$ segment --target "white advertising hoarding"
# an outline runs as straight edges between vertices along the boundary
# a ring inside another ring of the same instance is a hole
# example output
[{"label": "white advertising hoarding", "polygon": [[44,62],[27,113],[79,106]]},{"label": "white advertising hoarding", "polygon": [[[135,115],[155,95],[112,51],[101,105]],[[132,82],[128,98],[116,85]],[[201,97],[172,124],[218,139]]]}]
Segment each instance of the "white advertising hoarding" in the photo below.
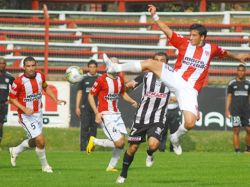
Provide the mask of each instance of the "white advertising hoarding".
[{"label": "white advertising hoarding", "polygon": [[[64,81],[48,81],[48,83],[51,89],[56,96],[60,99],[66,100],[67,104],[65,105],[57,105],[48,95],[43,93],[42,101],[43,103],[43,121],[44,127],[60,127],[65,128],[69,127],[70,117],[70,107],[69,103],[70,99],[70,86],[68,82]],[[12,126],[21,126],[18,122],[18,117],[16,109],[14,106],[10,105],[6,123],[5,124],[5,125]]]}]

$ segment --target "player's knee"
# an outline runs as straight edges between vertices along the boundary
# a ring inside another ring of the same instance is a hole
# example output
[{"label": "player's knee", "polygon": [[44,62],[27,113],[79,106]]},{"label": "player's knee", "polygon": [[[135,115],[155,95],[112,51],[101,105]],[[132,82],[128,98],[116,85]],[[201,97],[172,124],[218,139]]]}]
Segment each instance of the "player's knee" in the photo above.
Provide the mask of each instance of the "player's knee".
[{"label": "player's knee", "polygon": [[43,135],[42,134],[40,135],[35,138],[36,146],[37,147],[41,149],[43,149],[45,146],[45,139]]},{"label": "player's knee", "polygon": [[127,153],[130,155],[134,155],[135,153],[138,149],[139,145],[137,144],[130,144],[129,149],[128,147]]},{"label": "player's knee", "polygon": [[115,142],[114,143],[116,148],[123,149],[123,148],[125,144],[125,140],[121,139]]},{"label": "player's knee", "polygon": [[150,150],[154,151],[158,149],[159,143],[158,141],[152,141],[148,143],[148,146]]},{"label": "player's knee", "polygon": [[185,125],[184,123],[185,128],[189,130],[193,128],[194,128],[196,120],[192,118],[189,118],[185,120]]}]

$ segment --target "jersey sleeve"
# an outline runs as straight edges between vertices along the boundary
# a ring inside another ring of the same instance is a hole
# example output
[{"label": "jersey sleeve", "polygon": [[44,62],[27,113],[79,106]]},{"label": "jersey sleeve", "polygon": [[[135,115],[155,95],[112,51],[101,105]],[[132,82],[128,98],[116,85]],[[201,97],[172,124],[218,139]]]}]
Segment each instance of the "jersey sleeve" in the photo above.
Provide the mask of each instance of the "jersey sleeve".
[{"label": "jersey sleeve", "polygon": [[227,51],[217,45],[216,44],[215,50],[216,48],[215,55],[216,56],[220,58],[224,58],[227,54]]},{"label": "jersey sleeve", "polygon": [[143,81],[143,80],[145,73],[143,73],[141,74],[134,79],[134,81],[138,84],[136,84],[135,88],[139,86]]},{"label": "jersey sleeve", "polygon": [[77,86],[77,91],[82,90],[84,90],[84,84],[85,86],[84,81],[84,77],[83,80],[78,83]]},{"label": "jersey sleeve", "polygon": [[227,90],[227,94],[233,94],[233,86],[231,82],[228,84]]},{"label": "jersey sleeve", "polygon": [[121,89],[121,93],[122,95],[125,91],[126,90],[125,87],[124,77],[122,76],[120,76],[121,84],[122,85]]},{"label": "jersey sleeve", "polygon": [[169,40],[169,41],[171,44],[172,45],[178,49],[184,44],[186,44],[188,42],[187,38],[186,38],[181,35],[177,34],[178,33],[173,32],[172,36]]},{"label": "jersey sleeve", "polygon": [[90,91],[91,94],[95,96],[97,96],[100,91],[102,86],[102,81],[100,76],[94,83]]},{"label": "jersey sleeve", "polygon": [[46,81],[45,76],[42,72],[38,72],[41,74],[42,80],[42,87],[43,89],[47,88],[48,85]]},{"label": "jersey sleeve", "polygon": [[12,99],[16,99],[21,89],[21,79],[17,78],[18,79],[15,79],[11,86],[11,88],[9,93],[9,97]]}]

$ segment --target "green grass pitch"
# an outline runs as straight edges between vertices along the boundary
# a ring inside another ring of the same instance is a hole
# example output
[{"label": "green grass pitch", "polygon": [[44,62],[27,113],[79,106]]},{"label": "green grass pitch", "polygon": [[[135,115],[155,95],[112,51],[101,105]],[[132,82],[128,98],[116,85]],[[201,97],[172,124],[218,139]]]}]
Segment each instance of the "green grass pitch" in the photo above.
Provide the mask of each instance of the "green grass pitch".
[{"label": "green grass pitch", "polygon": [[[111,151],[104,149],[98,149],[90,155],[84,154],[78,151],[79,134],[78,129],[45,129],[45,133],[47,137],[47,156],[49,163],[53,166],[54,172],[53,174],[42,173],[35,152],[31,150],[25,152],[17,159],[17,167],[13,168],[10,166],[9,155],[7,148],[8,146],[15,145],[20,142],[23,136],[21,128],[11,128],[7,127],[5,133],[5,138],[2,144],[2,151],[0,151],[0,167],[1,187],[33,186],[37,187],[54,186],[78,186],[85,187],[94,186],[103,187],[120,186],[141,187],[171,186],[169,187],[208,186],[238,187],[250,186],[249,177],[250,159],[250,155],[244,154],[235,154],[230,146],[231,132],[218,132],[214,131],[206,132],[195,131],[191,132],[182,139],[184,152],[181,156],[177,156],[173,153],[166,152],[162,153],[159,152],[155,153],[155,162],[152,168],[145,168],[146,148],[145,144],[141,146],[135,157],[128,174],[128,178],[124,184],[114,184],[119,173],[109,172],[105,171],[111,155]],[[227,148],[223,148],[212,150],[212,147],[223,146]],[[121,159],[118,165],[118,169],[121,170]],[[99,133],[101,137],[104,135]],[[206,142],[211,139],[211,142]]]}]

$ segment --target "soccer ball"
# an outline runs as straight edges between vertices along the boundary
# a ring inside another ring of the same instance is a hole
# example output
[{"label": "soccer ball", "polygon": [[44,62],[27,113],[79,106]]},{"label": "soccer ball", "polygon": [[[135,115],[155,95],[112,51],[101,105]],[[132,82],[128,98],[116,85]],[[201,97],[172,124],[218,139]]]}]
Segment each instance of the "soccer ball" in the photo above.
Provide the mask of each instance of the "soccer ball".
[{"label": "soccer ball", "polygon": [[66,80],[72,84],[74,84],[80,82],[83,78],[83,72],[81,68],[77,66],[71,66],[67,68],[66,71],[65,76]]}]

